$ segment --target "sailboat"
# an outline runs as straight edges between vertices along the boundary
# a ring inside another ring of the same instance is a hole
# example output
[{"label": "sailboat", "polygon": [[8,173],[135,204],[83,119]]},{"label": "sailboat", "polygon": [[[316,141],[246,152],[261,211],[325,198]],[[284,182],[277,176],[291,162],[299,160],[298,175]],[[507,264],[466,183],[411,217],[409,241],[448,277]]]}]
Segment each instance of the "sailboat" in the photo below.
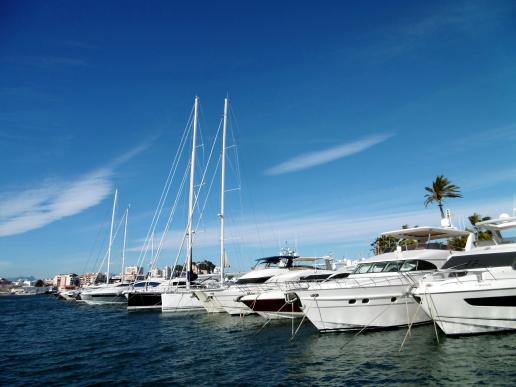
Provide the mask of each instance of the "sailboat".
[{"label": "sailboat", "polygon": [[213,292],[219,292],[225,289],[224,282],[225,278],[225,274],[224,270],[227,263],[227,255],[225,249],[224,219],[225,207],[225,173],[226,151],[226,137],[228,121],[228,112],[229,102],[228,98],[225,98],[224,103],[223,128],[222,141],[221,164],[221,195],[220,212],[219,216],[220,220],[220,272],[219,285],[217,288],[207,289],[199,289],[192,291],[205,310],[209,313],[220,313],[225,312],[223,307],[213,296]]},{"label": "sailboat", "polygon": [[[123,282],[116,284],[110,284],[110,269],[113,238],[113,231],[118,191],[115,190],[112,213],[108,249],[107,258],[106,283],[103,285],[84,290],[80,293],[81,300],[88,304],[124,304],[128,301],[125,297],[122,292],[128,288],[129,284]],[[124,272],[125,258],[125,249],[127,234],[128,207],[124,215],[125,219],[124,239],[124,243],[122,255],[122,273]]]},{"label": "sailboat", "polygon": [[189,194],[188,217],[187,234],[188,240],[186,270],[186,283],[185,288],[176,287],[171,290],[161,294],[161,307],[163,312],[194,311],[202,311],[203,307],[191,290],[192,282],[196,279],[196,275],[192,270],[193,238],[193,219],[194,203],[195,199],[194,194],[195,170],[196,162],[196,141],[198,121],[198,111],[199,99],[196,95],[194,105],[194,113],[192,139],[192,146],[190,164],[190,177]]}]

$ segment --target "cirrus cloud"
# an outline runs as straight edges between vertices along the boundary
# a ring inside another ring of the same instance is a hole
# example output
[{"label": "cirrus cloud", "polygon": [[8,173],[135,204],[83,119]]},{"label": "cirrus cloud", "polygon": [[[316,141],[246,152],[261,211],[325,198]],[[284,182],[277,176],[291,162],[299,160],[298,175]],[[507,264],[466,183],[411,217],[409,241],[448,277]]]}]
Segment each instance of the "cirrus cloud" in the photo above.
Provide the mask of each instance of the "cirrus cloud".
[{"label": "cirrus cloud", "polygon": [[318,151],[302,154],[275,166],[265,171],[265,174],[270,175],[278,175],[302,170],[323,164],[361,152],[392,137],[392,134],[377,134],[352,142],[342,144]]},{"label": "cirrus cloud", "polygon": [[149,146],[151,142],[147,141],[112,161],[106,166],[67,181],[52,179],[48,179],[35,187],[15,192],[0,192],[0,237],[10,236],[20,234],[43,227],[56,221],[79,213],[98,204],[112,192],[114,185],[112,181],[116,168],[142,152]]}]

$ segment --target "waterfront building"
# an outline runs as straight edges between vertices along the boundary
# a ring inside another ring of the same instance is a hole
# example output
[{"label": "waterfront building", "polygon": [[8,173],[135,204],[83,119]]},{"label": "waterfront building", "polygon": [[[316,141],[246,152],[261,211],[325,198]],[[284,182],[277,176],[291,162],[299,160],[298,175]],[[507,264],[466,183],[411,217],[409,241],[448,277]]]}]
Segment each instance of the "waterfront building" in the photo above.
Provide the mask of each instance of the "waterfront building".
[{"label": "waterfront building", "polygon": [[80,275],[80,278],[79,276],[81,286],[89,285],[93,285],[96,283],[101,283],[106,281],[106,277],[105,273],[101,272],[88,272],[90,273],[85,273]]},{"label": "waterfront building", "polygon": [[138,279],[143,278],[143,267],[137,266],[129,266],[125,267],[124,275],[123,276],[125,281],[134,281]]},{"label": "waterfront building", "polygon": [[153,278],[162,278],[163,276],[163,271],[161,269],[157,268],[153,268],[150,272],[150,276]]},{"label": "waterfront building", "polygon": [[80,280],[78,275],[74,273],[69,273],[71,274],[59,274],[54,277],[52,285],[57,288],[60,289],[69,289],[77,287],[80,285]]},{"label": "waterfront building", "polygon": [[173,268],[170,266],[165,266],[163,269],[163,278],[168,279],[170,279],[172,276],[173,272]]}]

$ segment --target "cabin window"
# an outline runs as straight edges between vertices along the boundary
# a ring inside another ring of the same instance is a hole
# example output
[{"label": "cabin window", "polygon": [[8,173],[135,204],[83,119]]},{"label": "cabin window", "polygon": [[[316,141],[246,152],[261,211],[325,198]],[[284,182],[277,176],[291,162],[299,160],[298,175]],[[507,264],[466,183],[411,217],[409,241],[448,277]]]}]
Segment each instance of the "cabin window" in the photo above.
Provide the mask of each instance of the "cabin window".
[{"label": "cabin window", "polygon": [[383,271],[386,272],[398,272],[401,265],[402,262],[400,261],[390,261],[392,262],[388,262]]},{"label": "cabin window", "polygon": [[350,304],[355,304],[356,302],[356,300],[355,299],[351,299],[347,302]]},{"label": "cabin window", "polygon": [[355,270],[354,273],[356,274],[360,274],[368,272],[369,268],[373,265],[370,263],[367,263],[363,264],[359,264]]},{"label": "cabin window", "polygon": [[263,283],[272,277],[256,277],[254,278],[241,278],[237,280],[236,284],[240,285],[245,284],[254,284]]},{"label": "cabin window", "polygon": [[391,300],[391,302],[396,302],[397,298],[396,297],[392,297]]},{"label": "cabin window", "polygon": [[347,272],[345,273],[341,273],[332,275],[331,279],[335,279],[346,278],[351,274]]},{"label": "cabin window", "polygon": [[364,304],[369,303],[369,299],[365,298],[367,299],[363,299],[362,302]]},{"label": "cabin window", "polygon": [[427,261],[421,260],[418,261],[417,270],[434,270],[438,268],[432,263]]},{"label": "cabin window", "polygon": [[421,260],[409,260],[404,262],[400,269],[401,272],[415,271],[428,270],[434,270],[438,268],[432,263],[427,261]]},{"label": "cabin window", "polygon": [[401,272],[406,272],[413,271],[417,270],[417,261],[415,260],[408,260],[404,262],[400,269]]},{"label": "cabin window", "polygon": [[374,263],[370,271],[368,272],[377,273],[382,272],[387,264],[387,262],[376,262],[378,263]]},{"label": "cabin window", "polygon": [[304,281],[318,281],[326,279],[331,275],[329,274],[319,274],[317,275],[313,274],[315,275],[311,275],[304,277],[303,277],[299,280]]}]

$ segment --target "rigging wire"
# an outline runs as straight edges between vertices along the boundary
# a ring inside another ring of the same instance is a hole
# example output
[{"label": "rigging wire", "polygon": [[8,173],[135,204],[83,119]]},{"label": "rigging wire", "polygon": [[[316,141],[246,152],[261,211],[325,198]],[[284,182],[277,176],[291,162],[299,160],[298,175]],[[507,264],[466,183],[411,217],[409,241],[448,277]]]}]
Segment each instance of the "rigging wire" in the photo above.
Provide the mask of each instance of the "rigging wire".
[{"label": "rigging wire", "polygon": [[184,130],[177,150],[175,155],[163,188],[155,211],[141,250],[137,262],[137,266],[142,266],[150,247],[150,237],[155,231],[162,212],[176,173],[180,159],[185,147],[187,139],[191,129],[191,124],[193,117],[193,107],[192,107]]}]

